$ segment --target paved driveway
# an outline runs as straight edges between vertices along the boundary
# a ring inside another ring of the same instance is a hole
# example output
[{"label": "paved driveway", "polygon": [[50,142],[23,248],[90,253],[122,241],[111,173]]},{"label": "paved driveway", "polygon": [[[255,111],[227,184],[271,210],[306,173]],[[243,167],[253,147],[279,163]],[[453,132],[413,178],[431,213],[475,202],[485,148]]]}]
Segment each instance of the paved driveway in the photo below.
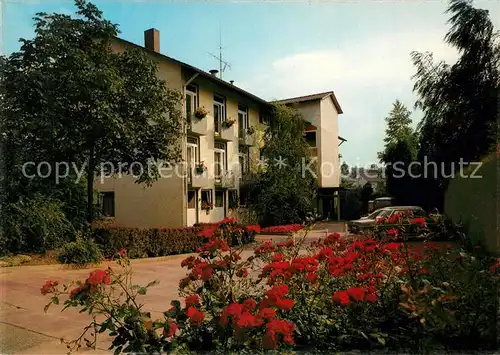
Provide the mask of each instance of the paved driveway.
[{"label": "paved driveway", "polygon": [[[84,280],[94,268],[77,270],[64,268],[59,265],[48,265],[46,266],[29,266],[5,268],[0,269],[1,302],[0,307],[0,353],[5,354],[19,353],[32,354],[62,354],[67,352],[65,346],[60,344],[59,338],[63,337],[67,340],[74,340],[91,319],[89,315],[79,314],[75,309],[68,309],[61,313],[62,306],[52,306],[46,314],[43,310],[43,306],[48,302],[48,298],[40,295],[40,287],[47,280],[57,280],[61,282],[67,282],[71,280]],[[180,279],[185,276],[185,270],[180,267],[180,262],[187,255],[181,255],[172,257],[138,260],[133,260],[133,283],[144,285],[153,280],[160,280],[159,284],[150,288],[147,295],[141,297],[140,301],[144,304],[146,309],[152,312],[154,317],[160,317],[162,312],[168,309],[171,300],[177,297],[177,286]],[[106,338],[101,344],[101,350],[106,349]]]}]

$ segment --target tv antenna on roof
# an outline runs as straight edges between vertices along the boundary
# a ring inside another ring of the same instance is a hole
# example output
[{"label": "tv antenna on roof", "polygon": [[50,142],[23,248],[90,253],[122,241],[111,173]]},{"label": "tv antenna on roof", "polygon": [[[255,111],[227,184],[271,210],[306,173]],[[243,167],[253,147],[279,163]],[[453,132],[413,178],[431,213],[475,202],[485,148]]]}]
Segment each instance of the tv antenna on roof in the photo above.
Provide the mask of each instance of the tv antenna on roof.
[{"label": "tv antenna on roof", "polygon": [[219,20],[219,54],[218,56],[212,53],[208,52],[207,53],[219,61],[220,77],[222,79],[223,74],[226,69],[227,68],[231,68],[231,64],[223,59],[222,50],[223,49],[222,44],[222,38],[220,22]]}]

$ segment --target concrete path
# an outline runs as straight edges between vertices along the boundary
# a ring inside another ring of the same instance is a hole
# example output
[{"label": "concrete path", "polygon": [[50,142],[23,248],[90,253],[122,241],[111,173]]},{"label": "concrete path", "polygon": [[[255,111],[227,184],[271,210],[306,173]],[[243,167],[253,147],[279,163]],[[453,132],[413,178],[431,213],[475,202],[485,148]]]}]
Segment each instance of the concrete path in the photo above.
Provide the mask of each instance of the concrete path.
[{"label": "concrete path", "polygon": [[[0,288],[1,292],[0,315],[0,354],[22,353],[27,354],[63,354],[67,352],[64,344],[60,344],[61,336],[67,340],[72,340],[78,337],[85,326],[89,324],[91,317],[85,314],[79,314],[75,309],[68,309],[61,313],[62,306],[51,306],[48,312],[44,314],[43,307],[48,301],[48,297],[40,295],[40,287],[47,280],[56,280],[61,283],[73,280],[84,280],[94,268],[77,270],[65,268],[59,265],[48,265],[44,266],[25,266],[0,269]],[[161,317],[161,313],[169,308],[170,301],[178,297],[177,285],[180,279],[185,276],[185,269],[181,268],[180,263],[187,255],[180,255],[171,257],[137,260],[133,260],[133,282],[144,286],[151,281],[158,280],[159,284],[150,288],[148,294],[140,297],[140,302],[144,304],[146,309],[152,312],[154,317]],[[103,339],[100,347],[103,352],[109,343],[109,339]],[[107,267],[106,263],[100,267]],[[246,250],[244,253],[250,255]]]}]

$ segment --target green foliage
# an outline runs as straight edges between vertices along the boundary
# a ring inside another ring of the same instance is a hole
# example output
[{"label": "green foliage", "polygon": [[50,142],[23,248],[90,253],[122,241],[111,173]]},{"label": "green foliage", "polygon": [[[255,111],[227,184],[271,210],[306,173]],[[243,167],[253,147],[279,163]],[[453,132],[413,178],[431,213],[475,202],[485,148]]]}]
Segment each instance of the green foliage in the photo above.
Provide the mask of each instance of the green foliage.
[{"label": "green foliage", "polygon": [[[309,146],[303,136],[304,121],[301,115],[294,109],[282,106],[275,106],[272,117],[273,124],[268,128],[264,135],[264,147],[261,154],[267,159],[267,167],[262,171],[258,172],[256,178],[248,182],[248,207],[258,215],[259,223],[263,226],[297,223],[303,222],[308,214],[313,211],[312,200],[315,195],[317,185],[315,176],[302,167],[309,165],[310,159]],[[276,165],[275,161],[283,161],[287,166]],[[311,171],[315,172],[315,164],[310,164]]]},{"label": "green foliage", "polygon": [[100,225],[94,228],[92,237],[100,247],[105,257],[111,257],[118,251],[123,249],[127,250],[128,256],[132,258],[154,257],[193,252],[201,245],[202,239],[196,235],[203,229],[199,227],[171,228],[151,228],[147,229]]},{"label": "green foliage", "polygon": [[78,236],[76,239],[76,241],[65,244],[61,249],[57,257],[58,261],[63,264],[75,264],[79,265],[94,264],[99,264],[102,259],[102,255],[97,244],[91,238]]},{"label": "green foliage", "polygon": [[[50,192],[57,183],[54,168],[58,162],[68,162],[87,173],[87,218],[92,219],[93,176],[101,171],[100,164],[106,162],[111,171],[106,173],[118,172],[119,164],[141,163],[145,170],[150,159],[171,162],[180,161],[180,147],[178,143],[183,116],[180,110],[181,95],[178,91],[167,89],[165,82],[157,77],[157,64],[142,51],[127,49],[120,53],[113,51],[111,47],[118,33],[117,26],[106,20],[96,6],[84,0],[76,0],[76,17],[63,14],[38,13],[35,17],[35,37],[31,40],[21,39],[21,50],[0,60],[2,74],[0,84],[3,101],[1,124],[5,134],[2,139],[12,152],[6,163],[9,169],[7,185],[14,187],[19,179],[20,171],[25,161],[48,162],[52,168],[52,173],[46,178],[33,178],[31,184],[47,185]],[[157,164],[151,164],[149,174],[142,174],[137,182],[151,183],[159,178]],[[14,199],[23,185],[18,184],[17,189],[12,189],[10,199]],[[134,171],[127,169],[121,172],[139,174],[139,164],[134,164]],[[67,179],[74,183],[76,176],[70,175]],[[79,217],[81,211],[71,211]]]},{"label": "green foliage", "polygon": [[[498,41],[498,32],[494,27],[487,10],[475,8],[470,0],[451,0],[448,9],[450,28],[444,39],[447,44],[457,49],[460,55],[458,61],[452,65],[442,62],[435,63],[432,53],[427,52],[423,53],[413,52],[412,57],[416,69],[414,91],[419,96],[415,106],[423,111],[424,116],[418,127],[420,139],[419,159],[426,157],[429,162],[443,163],[446,168],[444,172],[447,176],[454,171],[461,159],[466,162],[478,161],[494,148],[497,139],[498,127],[497,119],[500,88],[500,73],[498,65],[500,58],[500,47]],[[447,186],[447,179],[434,170],[430,165],[430,178],[418,180],[415,188],[419,190],[420,204],[432,207],[442,207],[444,192]]]},{"label": "green foliage", "polygon": [[63,204],[57,200],[51,200],[37,194],[33,199],[8,204],[2,208],[2,224],[3,228],[0,238],[0,254],[27,252],[41,252],[55,248],[73,239],[75,232],[71,224],[66,217]]}]

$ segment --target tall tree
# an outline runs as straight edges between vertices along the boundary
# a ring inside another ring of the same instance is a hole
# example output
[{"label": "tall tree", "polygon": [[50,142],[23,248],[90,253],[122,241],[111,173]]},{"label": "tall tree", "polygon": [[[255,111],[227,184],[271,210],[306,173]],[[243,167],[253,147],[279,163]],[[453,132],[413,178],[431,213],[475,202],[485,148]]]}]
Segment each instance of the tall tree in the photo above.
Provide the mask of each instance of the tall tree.
[{"label": "tall tree", "polygon": [[254,180],[248,185],[249,197],[248,204],[252,210],[256,212],[262,225],[273,225],[302,222],[313,209],[312,202],[317,189],[316,177],[311,173],[316,171],[314,165],[309,165],[310,159],[309,145],[303,137],[304,123],[302,116],[294,109],[283,106],[275,106],[272,115],[272,125],[265,131],[263,154],[267,163],[266,168],[259,172]]},{"label": "tall tree", "polygon": [[498,33],[494,28],[487,10],[473,8],[471,0],[451,0],[447,13],[451,15],[448,22],[451,27],[445,37],[445,42],[458,50],[460,56],[456,64],[450,65],[443,62],[434,63],[432,54],[413,52],[412,57],[416,69],[414,90],[418,95],[416,106],[424,111],[424,117],[419,126],[421,133],[421,153],[439,162],[457,162],[462,158],[466,161],[473,161],[479,159],[493,147],[496,139],[499,90],[499,70],[500,48],[498,42]]},{"label": "tall tree", "polygon": [[472,162],[482,158],[486,153],[494,148],[498,132],[497,120],[500,89],[500,76],[498,63],[500,62],[500,47],[498,41],[498,32],[494,28],[487,10],[474,8],[471,0],[451,0],[448,9],[450,29],[444,38],[446,43],[455,48],[461,55],[455,64],[450,65],[442,61],[436,63],[431,53],[412,52],[412,58],[416,69],[414,90],[419,97],[415,105],[423,111],[424,116],[418,127],[420,139],[419,160],[425,159],[435,162],[440,166],[439,171],[433,171],[431,166],[430,177],[419,180],[421,190],[426,190],[419,196],[435,197],[434,201],[422,201],[423,204],[441,206],[449,175],[454,170],[452,165],[462,159],[467,162]]},{"label": "tall tree", "polygon": [[384,147],[384,152],[378,154],[382,162],[388,162],[384,158],[384,154],[387,154],[388,150],[392,147],[403,141],[406,141],[416,157],[416,141],[413,128],[411,126],[412,122],[411,113],[405,105],[398,100],[396,100],[393,104],[392,108],[385,120],[386,124],[386,135],[384,139],[385,146]]},{"label": "tall tree", "polygon": [[[21,39],[21,50],[2,60],[2,76],[1,85],[5,103],[1,122],[9,143],[18,151],[23,152],[23,157],[12,166],[14,178],[21,175],[19,172],[26,158],[36,163],[49,161],[51,169],[47,183],[56,186],[55,168],[58,162],[74,163],[78,168],[86,167],[88,219],[93,219],[93,182],[95,174],[100,172],[101,163],[106,163],[111,172],[133,173],[137,175],[146,171],[151,159],[171,162],[180,160],[180,148],[179,141],[182,116],[180,109],[181,94],[167,88],[165,82],[157,77],[157,65],[142,52],[135,50],[126,50],[122,53],[113,52],[111,45],[118,32],[117,26],[106,20],[96,6],[84,0],[75,0],[76,17],[55,13],[51,14],[39,13],[35,16],[35,37],[31,40]],[[150,183],[159,178],[155,164],[136,181]]]},{"label": "tall tree", "polygon": [[412,181],[408,174],[408,170],[411,162],[416,159],[417,153],[417,141],[415,133],[411,125],[411,113],[405,105],[396,99],[391,110],[385,120],[387,125],[386,130],[386,135],[384,139],[385,144],[383,152],[379,153],[380,160],[386,165],[385,174],[385,190],[401,204],[405,204],[411,202],[410,195]]}]

